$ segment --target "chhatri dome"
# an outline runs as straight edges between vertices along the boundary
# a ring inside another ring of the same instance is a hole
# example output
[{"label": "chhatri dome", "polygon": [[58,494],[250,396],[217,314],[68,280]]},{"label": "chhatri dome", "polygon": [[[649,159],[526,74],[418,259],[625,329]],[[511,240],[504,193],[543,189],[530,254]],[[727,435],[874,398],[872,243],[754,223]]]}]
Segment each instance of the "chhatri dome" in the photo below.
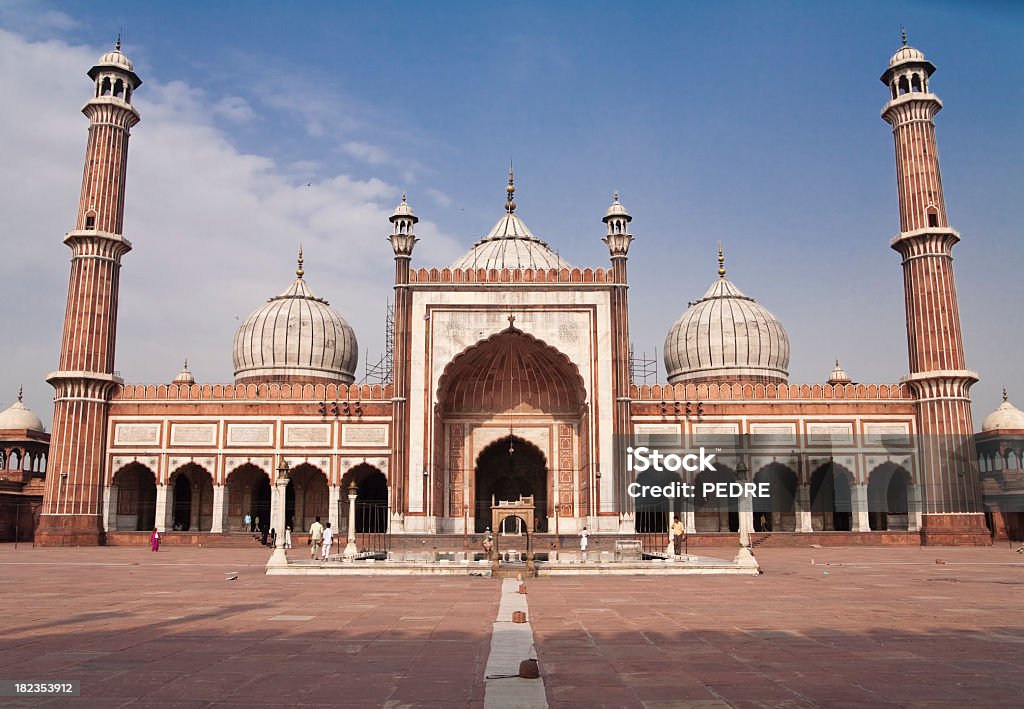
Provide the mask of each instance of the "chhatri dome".
[{"label": "chhatri dome", "polygon": [[26,430],[44,432],[44,427],[40,419],[27,407],[23,403],[23,389],[19,388],[17,400],[8,408],[0,413],[0,430]]},{"label": "chhatri dome", "polygon": [[789,352],[788,337],[780,322],[766,309],[744,294],[725,277],[724,256],[719,244],[719,276],[702,298],[691,305],[670,329],[664,344],[664,359],[669,382],[673,384],[704,380],[723,381],[752,381],[768,383],[786,383],[788,376]]},{"label": "chhatri dome", "polygon": [[1007,393],[1004,387],[1003,392],[1003,400],[999,407],[985,418],[982,424],[982,432],[999,431],[1024,431],[1024,413],[1008,401]]},{"label": "chhatri dome", "polygon": [[122,72],[130,75],[134,82],[134,88],[137,88],[142,82],[140,78],[135,74],[133,62],[121,51],[121,39],[119,34],[113,50],[107,52],[100,57],[87,74],[94,80],[102,73],[118,72]]},{"label": "chhatri dome", "polygon": [[235,333],[233,358],[236,383],[279,381],[317,381],[349,384],[353,382],[358,360],[358,346],[354,330],[325,300],[316,297],[304,280],[303,259],[300,247],[296,277],[288,289],[249,315]]},{"label": "chhatri dome", "polygon": [[452,264],[451,269],[469,269],[473,268],[498,269],[534,269],[539,268],[550,269],[573,268],[550,248],[547,243],[535,236],[515,213],[516,205],[514,198],[515,187],[512,168],[510,164],[508,184],[506,188],[507,196],[505,207],[506,212],[485,237],[476,243],[472,249]]}]

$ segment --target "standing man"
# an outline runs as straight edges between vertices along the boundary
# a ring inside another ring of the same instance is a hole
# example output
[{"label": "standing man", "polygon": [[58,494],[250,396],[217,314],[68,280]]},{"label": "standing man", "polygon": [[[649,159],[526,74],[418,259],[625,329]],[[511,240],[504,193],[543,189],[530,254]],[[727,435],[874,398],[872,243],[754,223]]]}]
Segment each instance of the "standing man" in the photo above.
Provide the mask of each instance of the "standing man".
[{"label": "standing man", "polygon": [[333,538],[334,534],[330,522],[327,522],[326,526],[323,531],[322,541],[323,545],[323,561],[327,561],[333,542]]},{"label": "standing man", "polygon": [[309,532],[310,536],[311,554],[311,559],[317,559],[324,536],[324,528],[320,521],[320,516],[316,516],[314,523],[311,526]]},{"label": "standing man", "polygon": [[585,525],[579,535],[580,537],[580,548],[582,556],[585,561],[587,557],[587,552],[589,533]]},{"label": "standing man", "polygon": [[680,556],[682,553],[682,547],[683,537],[685,533],[685,529],[683,524],[678,516],[675,516],[671,529],[672,538],[674,546],[674,552],[676,556]]},{"label": "standing man", "polygon": [[252,531],[252,520],[251,515],[247,513],[244,518],[244,522],[243,531]]}]

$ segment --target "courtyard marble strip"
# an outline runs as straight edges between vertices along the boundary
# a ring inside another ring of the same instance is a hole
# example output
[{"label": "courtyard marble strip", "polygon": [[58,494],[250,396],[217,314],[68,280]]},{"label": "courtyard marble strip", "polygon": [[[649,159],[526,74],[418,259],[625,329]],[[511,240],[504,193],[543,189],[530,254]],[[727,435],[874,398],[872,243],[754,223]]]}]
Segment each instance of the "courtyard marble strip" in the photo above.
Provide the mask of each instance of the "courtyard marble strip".
[{"label": "courtyard marble strip", "polygon": [[[536,656],[532,629],[529,619],[527,596],[517,592],[520,581],[513,579],[503,579],[500,604],[496,620],[493,624],[491,646],[485,673],[485,709],[544,709],[548,708],[543,679],[525,679],[518,677],[520,661]],[[512,614],[516,611],[527,612],[527,623],[518,624],[512,622]]]}]

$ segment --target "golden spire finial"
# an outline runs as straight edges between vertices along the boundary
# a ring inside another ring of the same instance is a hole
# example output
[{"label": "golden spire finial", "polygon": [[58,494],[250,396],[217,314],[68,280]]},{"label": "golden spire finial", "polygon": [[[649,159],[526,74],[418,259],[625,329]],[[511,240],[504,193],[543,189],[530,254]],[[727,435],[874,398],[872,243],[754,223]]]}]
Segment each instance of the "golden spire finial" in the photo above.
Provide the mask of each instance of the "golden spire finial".
[{"label": "golden spire finial", "polygon": [[298,267],[296,271],[296,276],[301,279],[304,275],[303,263],[304,263],[303,255],[303,251],[301,241],[300,243],[298,255]]},{"label": "golden spire finial", "polygon": [[[19,403],[23,401],[23,385],[20,385],[19,388],[18,396],[17,398]],[[1004,389],[1004,402],[1005,400],[1005,387]]]},{"label": "golden spire finial", "polygon": [[507,213],[512,214],[514,213],[516,206],[514,199],[514,195],[515,189],[513,167],[512,161],[510,159],[509,177],[508,184],[506,188],[507,195],[506,208]]},{"label": "golden spire finial", "polygon": [[718,243],[718,274],[720,278],[724,278],[726,271],[724,265],[724,255],[722,243],[720,240]]}]

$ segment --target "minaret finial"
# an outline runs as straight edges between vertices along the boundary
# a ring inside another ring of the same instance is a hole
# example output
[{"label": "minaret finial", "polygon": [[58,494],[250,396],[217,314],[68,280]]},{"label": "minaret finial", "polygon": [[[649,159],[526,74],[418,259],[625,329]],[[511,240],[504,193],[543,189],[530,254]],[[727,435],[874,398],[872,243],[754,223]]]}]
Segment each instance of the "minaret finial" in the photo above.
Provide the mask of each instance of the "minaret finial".
[{"label": "minaret finial", "polygon": [[186,356],[184,360],[183,370],[187,371],[188,369],[188,360]]},{"label": "minaret finial", "polygon": [[613,195],[613,199],[614,203],[619,203],[619,194],[617,190],[615,190]]},{"label": "minaret finial", "polygon": [[724,255],[722,243],[720,240],[718,243],[718,274],[720,278],[724,278],[726,273],[724,265]]},{"label": "minaret finial", "polygon": [[[1007,390],[1005,386],[1003,386],[1002,391],[1002,399],[1004,403],[1008,401],[1008,399]],[[19,401],[20,399],[20,393],[19,395]]]},{"label": "minaret finial", "polygon": [[303,255],[303,251],[301,242],[300,241],[298,256],[298,267],[296,271],[296,276],[301,279],[304,275],[303,263],[304,263]]},{"label": "minaret finial", "polygon": [[517,205],[514,200],[514,195],[515,189],[513,167],[512,161],[510,159],[509,177],[508,184],[506,188],[507,196],[506,205],[506,210],[508,214],[513,214]]},{"label": "minaret finial", "polygon": [[119,31],[115,45],[115,50],[120,51],[121,47],[121,39],[122,33],[120,29]]},{"label": "minaret finial", "polygon": [[407,196],[405,191],[403,191],[402,198],[401,200],[402,204],[407,204]]},{"label": "minaret finial", "polygon": [[902,46],[905,47],[907,46],[907,35],[906,31],[905,26],[901,25],[901,38]]},{"label": "minaret finial", "polygon": [[835,367],[838,368],[840,367],[840,361],[838,357],[836,357],[835,363]]},{"label": "minaret finial", "polygon": [[[22,402],[23,400],[23,385],[19,385],[19,390],[17,400],[18,398],[18,402]],[[1004,402],[1005,400],[1005,387],[1004,389]]]}]

